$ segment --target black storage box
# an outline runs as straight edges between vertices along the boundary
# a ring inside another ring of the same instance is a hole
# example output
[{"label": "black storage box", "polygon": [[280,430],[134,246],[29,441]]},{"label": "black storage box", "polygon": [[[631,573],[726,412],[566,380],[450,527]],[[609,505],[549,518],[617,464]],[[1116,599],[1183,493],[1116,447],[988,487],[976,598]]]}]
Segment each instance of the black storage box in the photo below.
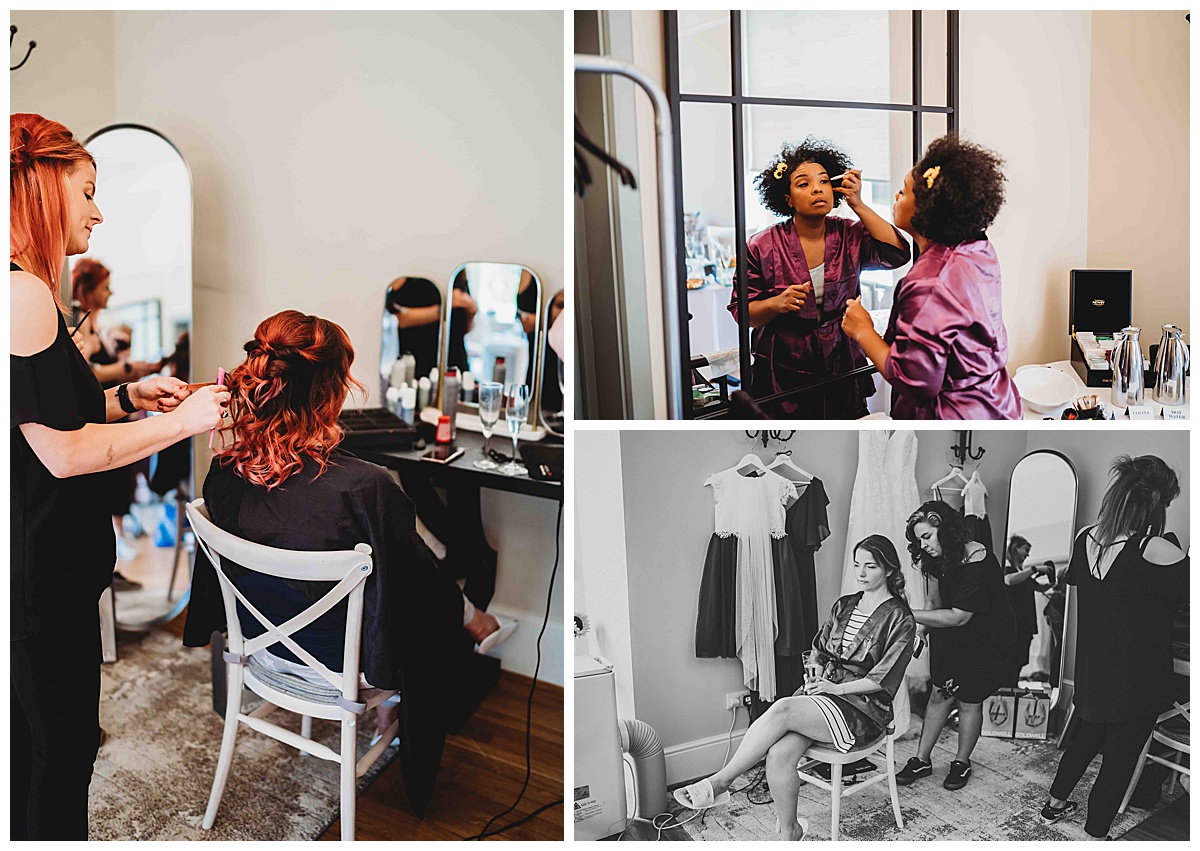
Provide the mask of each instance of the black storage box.
[{"label": "black storage box", "polygon": [[1071,270],[1070,277],[1070,303],[1071,362],[1087,387],[1106,387],[1112,384],[1112,369],[1091,369],[1076,339],[1077,331],[1091,332],[1098,337],[1111,337],[1132,323],[1132,270],[1091,270]]},{"label": "black storage box", "polygon": [[362,447],[405,450],[410,449],[415,439],[416,431],[414,425],[407,423],[386,408],[373,408],[357,409],[347,408],[342,411],[338,420],[345,433],[341,446],[348,450]]}]

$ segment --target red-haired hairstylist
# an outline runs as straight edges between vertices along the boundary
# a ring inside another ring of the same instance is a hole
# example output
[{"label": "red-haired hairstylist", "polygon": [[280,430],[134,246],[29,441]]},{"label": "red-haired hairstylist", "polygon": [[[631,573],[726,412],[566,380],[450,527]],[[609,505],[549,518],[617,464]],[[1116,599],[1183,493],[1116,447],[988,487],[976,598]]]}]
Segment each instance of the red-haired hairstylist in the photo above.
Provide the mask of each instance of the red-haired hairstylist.
[{"label": "red-haired hairstylist", "polygon": [[[96,172],[94,159],[63,125],[32,114],[10,115],[11,626],[10,631],[11,732],[10,839],[88,839],[87,792],[99,743],[100,641],[98,598],[111,581],[115,555],[115,537],[95,473],[126,465],[219,424],[229,397],[224,387],[206,387],[192,395],[178,378],[157,377],[103,391],[73,340],[57,297],[64,257],[86,252],[92,228],[104,221],[95,202]],[[168,414],[129,423],[112,423],[137,409]]]}]

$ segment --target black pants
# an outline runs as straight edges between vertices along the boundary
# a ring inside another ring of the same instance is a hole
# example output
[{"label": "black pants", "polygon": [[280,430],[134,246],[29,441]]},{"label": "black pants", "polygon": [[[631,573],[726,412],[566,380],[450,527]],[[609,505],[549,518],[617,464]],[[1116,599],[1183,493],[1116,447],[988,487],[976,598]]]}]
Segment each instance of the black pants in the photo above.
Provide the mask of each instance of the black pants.
[{"label": "black pants", "polygon": [[1103,754],[1101,767],[1088,799],[1088,809],[1085,831],[1092,837],[1102,837],[1107,834],[1136,767],[1137,759],[1156,722],[1157,715],[1119,723],[1097,723],[1079,720],[1074,737],[1062,756],[1050,793],[1055,799],[1066,800],[1072,792],[1093,758],[1099,753]]},{"label": "black pants", "polygon": [[88,790],[100,739],[98,716],[101,656],[98,607],[93,604],[88,611],[63,617],[64,628],[52,627],[47,635],[10,642],[11,713],[10,718],[10,840],[86,840],[88,836]]},{"label": "black pants", "polygon": [[1020,672],[1028,661],[1030,647],[1034,636],[1030,634],[1019,634],[1015,634],[1010,663],[1010,670],[1007,678],[1009,686],[1016,687],[1018,683]]}]

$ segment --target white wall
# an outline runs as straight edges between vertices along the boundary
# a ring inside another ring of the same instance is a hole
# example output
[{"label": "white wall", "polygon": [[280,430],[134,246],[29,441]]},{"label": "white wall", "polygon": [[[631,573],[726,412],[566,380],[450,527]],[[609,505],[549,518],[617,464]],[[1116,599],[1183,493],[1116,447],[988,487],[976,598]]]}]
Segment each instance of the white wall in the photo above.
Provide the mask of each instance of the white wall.
[{"label": "white wall", "polygon": [[1190,298],[1189,277],[1190,244],[1189,45],[1190,27],[1181,11],[1093,12],[1092,22],[1087,261],[1091,268],[1134,269],[1133,324],[1143,328],[1143,349],[1159,340],[1161,324],[1170,323],[1189,329]]},{"label": "white wall", "polygon": [[1086,11],[990,12],[963,11],[960,16],[962,135],[997,151],[1006,160],[1007,200],[989,233],[1001,263],[1005,323],[1010,342],[1009,371],[1025,363],[1052,361],[1069,356],[1069,269],[1087,267],[1089,101],[1091,89],[1091,13]]}]

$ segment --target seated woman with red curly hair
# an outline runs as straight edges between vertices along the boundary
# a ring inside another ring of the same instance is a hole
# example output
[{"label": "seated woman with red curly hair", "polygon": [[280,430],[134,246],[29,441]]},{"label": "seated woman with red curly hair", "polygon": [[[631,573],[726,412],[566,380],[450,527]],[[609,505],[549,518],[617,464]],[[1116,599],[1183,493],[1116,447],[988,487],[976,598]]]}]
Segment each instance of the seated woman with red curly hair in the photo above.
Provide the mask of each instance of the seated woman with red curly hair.
[{"label": "seated woman with red curly hair", "polygon": [[[373,688],[400,689],[400,733],[406,790],[419,814],[428,802],[445,736],[462,723],[499,677],[496,661],[473,652],[475,643],[497,633],[497,620],[472,606],[452,580],[440,572],[435,558],[416,531],[414,505],[386,470],[337,448],[343,434],[336,421],[351,387],[363,388],[349,375],[354,353],[345,331],[329,320],[288,310],[265,319],[245,347],[247,360],[229,375],[231,419],[202,490],[211,519],[223,529],[243,539],[276,548],[309,551],[347,550],[362,542],[371,545],[375,568],[365,587],[361,665],[363,677]],[[291,582],[227,565],[227,575],[256,607],[274,623],[281,623],[313,605],[334,583]],[[184,637],[186,646],[207,645],[212,631],[225,625],[216,572],[198,552]],[[341,671],[347,606],[344,602],[292,637],[332,671]],[[302,675],[301,661],[277,643],[261,661],[276,670]],[[242,630],[249,639],[265,631],[248,613],[242,616]],[[388,728],[394,715],[378,719],[379,730]]]}]

